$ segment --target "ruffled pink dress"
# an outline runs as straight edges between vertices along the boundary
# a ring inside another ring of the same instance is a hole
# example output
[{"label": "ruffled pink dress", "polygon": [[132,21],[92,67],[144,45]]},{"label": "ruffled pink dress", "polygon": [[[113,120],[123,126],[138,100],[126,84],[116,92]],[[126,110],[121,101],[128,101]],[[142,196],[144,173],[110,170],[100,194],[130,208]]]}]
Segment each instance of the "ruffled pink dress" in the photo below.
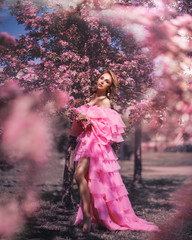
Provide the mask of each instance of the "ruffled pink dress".
[{"label": "ruffled pink dress", "polygon": [[[124,131],[125,125],[118,113],[114,110],[94,105],[84,105],[76,109],[78,113],[83,113],[87,115],[91,121],[92,127],[83,130],[79,124],[75,123],[72,126],[70,134],[75,136],[75,135],[79,134],[77,139],[78,143],[75,149],[74,161],[80,161],[82,157],[86,156],[90,158],[90,164],[87,176],[88,185],[90,193],[90,212],[93,225],[94,224],[99,224],[110,230],[128,230],[153,231],[158,230],[158,227],[153,224],[142,219],[136,216],[132,208],[130,201],[128,197],[128,193],[122,181],[119,171],[120,167],[117,161],[117,157],[114,152],[111,146],[112,142],[120,142],[124,140],[121,135]],[[82,224],[83,218],[82,205],[80,204],[74,225]]]}]

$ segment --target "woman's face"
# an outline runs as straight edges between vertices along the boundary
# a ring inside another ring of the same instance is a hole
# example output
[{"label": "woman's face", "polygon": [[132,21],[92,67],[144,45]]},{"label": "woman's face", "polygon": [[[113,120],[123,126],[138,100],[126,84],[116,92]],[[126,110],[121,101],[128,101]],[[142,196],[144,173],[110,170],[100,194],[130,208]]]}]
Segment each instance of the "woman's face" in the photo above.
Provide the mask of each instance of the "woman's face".
[{"label": "woman's face", "polygon": [[112,83],[112,79],[109,73],[104,73],[104,74],[100,76],[97,82],[97,90],[106,92],[110,87]]}]

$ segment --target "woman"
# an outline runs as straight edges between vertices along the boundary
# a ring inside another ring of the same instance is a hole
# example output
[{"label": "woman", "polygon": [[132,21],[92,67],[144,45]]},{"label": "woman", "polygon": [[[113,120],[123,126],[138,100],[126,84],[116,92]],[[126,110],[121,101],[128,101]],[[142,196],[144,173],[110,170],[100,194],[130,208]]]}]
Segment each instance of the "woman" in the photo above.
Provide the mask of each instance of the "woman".
[{"label": "woman", "polygon": [[78,114],[78,121],[73,123],[70,134],[74,136],[79,135],[77,139],[77,145],[74,154],[74,161],[78,161],[78,165],[75,172],[75,178],[78,185],[81,202],[74,225],[82,223],[83,225],[83,232],[89,232],[92,224],[99,224],[104,226],[110,230],[125,230],[129,229],[133,230],[150,231],[158,230],[158,227],[151,223],[137,217],[132,209],[131,204],[127,195],[127,191],[122,181],[119,171],[119,165],[117,161],[117,157],[114,152],[111,146],[112,142],[120,142],[124,140],[121,135],[124,131],[125,126],[119,115],[116,111],[111,109],[110,97],[114,94],[118,84],[116,75],[110,70],[105,70],[100,76],[97,82],[95,96],[86,104],[76,109]]}]

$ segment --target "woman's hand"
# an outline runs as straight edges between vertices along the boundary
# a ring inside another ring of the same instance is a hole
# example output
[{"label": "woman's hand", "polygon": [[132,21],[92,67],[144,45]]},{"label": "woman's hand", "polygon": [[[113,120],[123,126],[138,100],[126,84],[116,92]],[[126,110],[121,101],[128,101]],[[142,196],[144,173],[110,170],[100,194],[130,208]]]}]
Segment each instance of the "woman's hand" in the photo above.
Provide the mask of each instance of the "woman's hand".
[{"label": "woman's hand", "polygon": [[78,120],[82,122],[83,126],[83,128],[89,131],[91,130],[91,126],[92,126],[91,122],[87,115],[83,113],[80,113],[78,116]]},{"label": "woman's hand", "polygon": [[80,113],[78,116],[78,120],[81,121],[88,121],[89,119],[86,114]]}]

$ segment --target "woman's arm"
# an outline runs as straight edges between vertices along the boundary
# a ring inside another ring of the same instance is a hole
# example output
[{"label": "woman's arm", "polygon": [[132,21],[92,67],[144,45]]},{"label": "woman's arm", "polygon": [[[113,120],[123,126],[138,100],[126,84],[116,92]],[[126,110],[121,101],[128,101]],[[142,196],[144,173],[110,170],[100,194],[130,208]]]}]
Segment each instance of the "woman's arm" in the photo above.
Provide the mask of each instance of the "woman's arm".
[{"label": "woman's arm", "polygon": [[78,120],[80,121],[84,121],[82,120],[87,121],[89,120],[89,119],[87,115],[83,113],[80,113],[78,116]]}]

